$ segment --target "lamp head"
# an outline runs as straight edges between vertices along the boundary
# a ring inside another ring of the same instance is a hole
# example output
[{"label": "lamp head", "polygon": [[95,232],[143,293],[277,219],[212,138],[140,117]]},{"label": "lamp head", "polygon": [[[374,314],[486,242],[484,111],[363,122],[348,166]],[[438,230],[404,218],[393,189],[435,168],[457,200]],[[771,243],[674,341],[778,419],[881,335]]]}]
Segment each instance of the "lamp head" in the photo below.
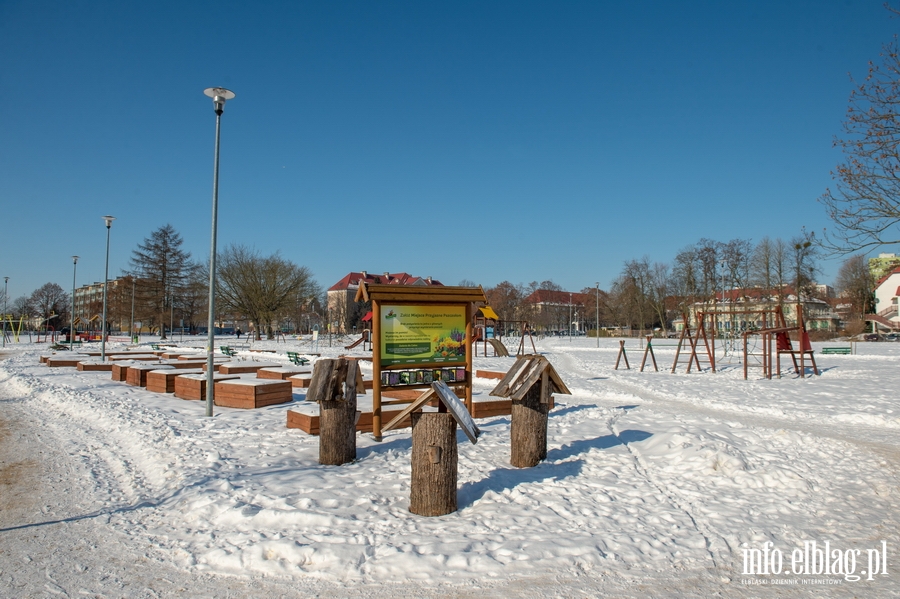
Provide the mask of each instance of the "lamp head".
[{"label": "lamp head", "polygon": [[76,264],[79,258],[79,256],[75,255],[72,256],[73,260],[73,263]]},{"label": "lamp head", "polygon": [[217,115],[222,115],[226,101],[234,98],[235,94],[231,91],[225,88],[217,87],[212,87],[204,90],[204,94],[213,99],[214,103],[214,110]]},{"label": "lamp head", "polygon": [[115,217],[107,215],[102,217],[104,220],[108,229],[110,228],[113,220],[115,220]]}]

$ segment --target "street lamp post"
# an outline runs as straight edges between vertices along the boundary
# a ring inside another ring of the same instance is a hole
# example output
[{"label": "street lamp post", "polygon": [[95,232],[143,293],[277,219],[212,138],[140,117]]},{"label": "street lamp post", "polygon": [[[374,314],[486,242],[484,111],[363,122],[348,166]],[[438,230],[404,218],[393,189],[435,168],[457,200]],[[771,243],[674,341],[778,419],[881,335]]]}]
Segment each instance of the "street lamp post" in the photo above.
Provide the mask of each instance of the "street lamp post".
[{"label": "street lamp post", "polygon": [[599,333],[599,282],[596,282],[596,332],[595,330],[596,336],[596,345],[598,349],[600,347],[599,338],[600,340]]},{"label": "street lamp post", "polygon": [[76,280],[77,262],[80,256],[74,255],[72,256],[73,262],[73,275],[72,298],[72,308],[70,328],[69,337],[70,335],[70,351],[73,351],[73,346],[76,326],[75,323],[75,298]]},{"label": "street lamp post", "polygon": [[105,348],[107,333],[107,312],[108,290],[108,271],[109,253],[110,231],[111,225],[115,217],[107,215],[102,217],[105,222],[107,230],[106,258],[103,294],[103,307],[101,337],[101,361],[105,362]]},{"label": "street lamp post", "polygon": [[569,341],[571,344],[572,332],[572,293],[570,293],[569,310]]},{"label": "street lamp post", "polygon": [[134,323],[135,301],[135,279],[132,274],[132,291],[131,314],[131,321],[130,330],[129,334],[132,342],[134,342]]},{"label": "street lamp post", "polygon": [[214,154],[214,169],[211,240],[210,259],[208,333],[207,362],[206,413],[206,417],[211,417],[213,413],[214,381],[214,368],[213,370],[215,339],[215,297],[216,275],[216,247],[217,225],[218,186],[219,166],[220,123],[226,101],[235,98],[235,93],[222,87],[206,88],[204,94],[213,99],[216,118],[215,147]]},{"label": "street lamp post", "polygon": [[6,348],[5,347],[6,343],[6,320],[8,317],[7,313],[8,309],[8,282],[9,278],[7,275],[4,279],[4,308],[3,313],[0,317],[0,320],[2,320],[2,347]]}]

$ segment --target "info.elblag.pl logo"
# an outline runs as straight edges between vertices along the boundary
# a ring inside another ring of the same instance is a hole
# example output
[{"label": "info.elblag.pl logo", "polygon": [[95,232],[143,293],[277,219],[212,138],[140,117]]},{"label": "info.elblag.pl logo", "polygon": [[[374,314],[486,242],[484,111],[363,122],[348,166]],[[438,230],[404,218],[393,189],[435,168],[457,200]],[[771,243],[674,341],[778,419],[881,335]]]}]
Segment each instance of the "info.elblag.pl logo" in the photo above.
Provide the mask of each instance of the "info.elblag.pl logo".
[{"label": "info.elblag.pl logo", "polygon": [[[742,549],[743,564],[742,575],[747,576],[838,576],[842,576],[844,581],[855,582],[864,578],[869,581],[888,575],[887,545],[886,541],[881,541],[880,547],[860,549],[832,547],[829,540],[822,543],[806,540],[801,547],[794,548],[787,556],[771,542],[764,543],[759,549],[749,548]],[[806,580],[798,579],[793,584],[805,584]],[[774,579],[768,583],[777,583]]]}]

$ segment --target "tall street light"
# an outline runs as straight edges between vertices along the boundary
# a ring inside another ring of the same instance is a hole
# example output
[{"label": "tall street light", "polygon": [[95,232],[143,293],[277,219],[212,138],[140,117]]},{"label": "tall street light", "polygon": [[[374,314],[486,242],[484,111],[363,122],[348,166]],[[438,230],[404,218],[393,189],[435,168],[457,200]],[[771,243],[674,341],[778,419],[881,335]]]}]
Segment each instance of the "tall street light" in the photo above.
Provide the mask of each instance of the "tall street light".
[{"label": "tall street light", "polygon": [[204,94],[213,99],[216,118],[215,147],[214,154],[214,173],[212,211],[212,222],[209,279],[209,304],[208,327],[207,366],[206,411],[207,418],[213,416],[214,379],[214,368],[213,370],[215,339],[215,298],[216,276],[216,247],[219,162],[220,130],[220,123],[226,101],[235,98],[235,93],[222,87],[206,88]]},{"label": "tall street light", "polygon": [[572,294],[570,291],[569,296],[570,294],[569,303],[569,341],[571,344],[572,336]]},{"label": "tall street light", "polygon": [[75,323],[75,296],[76,282],[77,262],[80,256],[74,255],[72,256],[73,262],[73,274],[72,297],[72,307],[70,329],[69,335],[70,337],[70,351],[73,351],[73,346],[76,326]]},{"label": "tall street light", "polygon": [[134,341],[134,324],[135,302],[135,279],[133,274],[132,277],[132,291],[131,314],[131,322],[129,335],[133,344]]},{"label": "tall street light", "polygon": [[6,348],[5,347],[6,343],[6,323],[8,307],[8,282],[9,278],[7,275],[4,279],[4,308],[3,313],[0,317],[0,320],[2,320],[2,347]]},{"label": "tall street light", "polygon": [[105,362],[105,348],[107,333],[107,312],[108,290],[108,271],[110,236],[110,230],[112,222],[116,217],[107,215],[102,217],[105,222],[107,230],[106,256],[103,295],[103,310],[102,319],[101,342],[101,361]]},{"label": "tall street light", "polygon": [[597,344],[596,345],[598,349],[600,347],[599,338],[600,340],[599,333],[599,282],[595,282],[596,288],[596,340]]}]

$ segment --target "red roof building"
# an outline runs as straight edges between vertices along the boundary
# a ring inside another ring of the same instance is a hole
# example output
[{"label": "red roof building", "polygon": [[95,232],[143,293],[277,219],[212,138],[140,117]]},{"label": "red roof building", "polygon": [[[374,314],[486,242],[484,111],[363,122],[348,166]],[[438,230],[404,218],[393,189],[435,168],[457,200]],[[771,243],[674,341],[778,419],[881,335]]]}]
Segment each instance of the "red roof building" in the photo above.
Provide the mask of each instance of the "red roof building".
[{"label": "red roof building", "polygon": [[391,273],[385,272],[379,275],[370,274],[366,271],[350,272],[327,290],[327,297],[330,325],[333,331],[341,333],[351,332],[355,328],[365,328],[365,316],[368,309],[363,303],[355,301],[356,294],[361,283],[374,284],[428,286],[443,286],[442,283],[430,277],[420,277],[411,275],[407,273]]}]

